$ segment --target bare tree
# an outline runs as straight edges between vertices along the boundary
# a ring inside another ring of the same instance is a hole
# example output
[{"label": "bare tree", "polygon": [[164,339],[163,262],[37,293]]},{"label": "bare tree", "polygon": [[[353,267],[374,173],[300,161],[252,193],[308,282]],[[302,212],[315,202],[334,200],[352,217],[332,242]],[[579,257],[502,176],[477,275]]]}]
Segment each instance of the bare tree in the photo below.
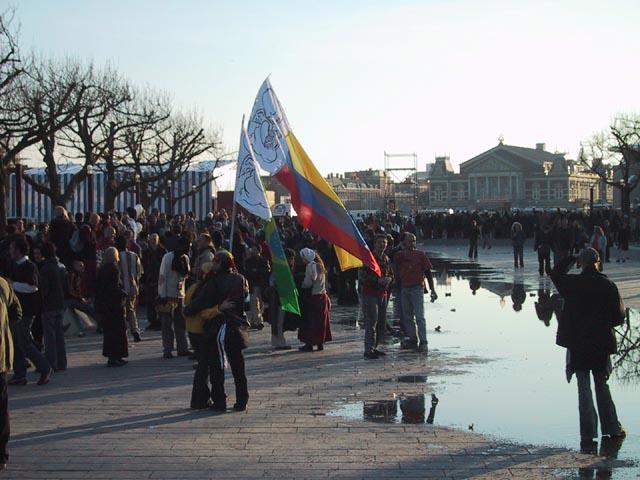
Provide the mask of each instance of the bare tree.
[{"label": "bare tree", "polygon": [[7,168],[13,161],[14,157],[10,155],[8,148],[9,142],[8,137],[16,119],[13,110],[14,105],[9,100],[12,95],[12,86],[23,72],[23,68],[15,32],[12,26],[15,13],[11,10],[0,13],[0,233],[3,233],[6,226],[6,200]]},{"label": "bare tree", "polygon": [[631,192],[638,186],[638,176],[633,169],[640,167],[640,117],[636,115],[619,115],[612,123],[608,130],[594,134],[591,138],[582,144],[579,158],[580,162],[602,178],[603,182],[619,190],[621,197],[621,209],[623,213],[628,214],[631,208]]},{"label": "bare tree", "polygon": [[194,162],[209,155],[220,159],[221,142],[219,133],[204,129],[202,119],[196,112],[188,114],[175,114],[156,125],[156,135],[147,136],[141,135],[139,131],[131,130],[124,136],[129,159],[133,161],[132,168],[133,174],[138,176],[140,183],[141,204],[147,209],[159,196],[166,196],[173,203],[188,196],[197,195],[206,184],[213,179],[213,172],[218,165],[215,161],[209,174],[185,194],[174,197],[168,195],[169,181],[175,181],[183,176]]}]

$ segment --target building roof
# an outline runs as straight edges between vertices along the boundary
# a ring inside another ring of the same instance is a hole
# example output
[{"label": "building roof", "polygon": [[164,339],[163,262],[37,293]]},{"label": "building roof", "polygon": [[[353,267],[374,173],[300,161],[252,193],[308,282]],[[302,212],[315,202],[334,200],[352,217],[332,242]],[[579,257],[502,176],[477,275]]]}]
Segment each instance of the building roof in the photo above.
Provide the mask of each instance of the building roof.
[{"label": "building roof", "polygon": [[484,163],[489,159],[494,159],[506,164],[518,170],[525,171],[540,171],[546,164],[550,166],[549,174],[555,169],[566,169],[566,161],[563,153],[552,153],[543,149],[523,147],[501,144],[462,163],[460,166],[461,173],[465,173]]}]

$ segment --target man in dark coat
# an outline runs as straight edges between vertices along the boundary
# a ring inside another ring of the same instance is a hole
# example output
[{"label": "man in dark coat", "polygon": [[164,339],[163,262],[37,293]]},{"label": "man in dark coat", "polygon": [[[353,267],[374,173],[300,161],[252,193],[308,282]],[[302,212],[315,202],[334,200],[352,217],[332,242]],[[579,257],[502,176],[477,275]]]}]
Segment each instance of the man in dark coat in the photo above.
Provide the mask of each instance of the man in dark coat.
[{"label": "man in dark coat", "polygon": [[247,321],[245,315],[248,302],[249,287],[245,278],[236,271],[233,257],[227,250],[220,250],[214,255],[213,268],[214,275],[203,286],[183,311],[185,315],[192,316],[207,308],[221,304],[226,300],[233,302],[234,308],[211,320],[209,324],[205,324],[205,333],[213,343],[213,353],[211,361],[211,391],[213,403],[212,408],[217,411],[226,411],[226,396],[224,388],[224,360],[225,354],[229,362],[234,380],[236,393],[236,401],[234,405],[234,411],[245,411],[249,398],[244,357],[242,352],[248,345]]},{"label": "man in dark coat", "polygon": [[143,279],[146,297],[147,319],[149,323],[146,329],[160,331],[161,329],[161,323],[158,315],[156,311],[156,302],[158,295],[158,284],[160,268],[163,256],[167,253],[166,249],[159,243],[159,238],[158,234],[154,233],[149,236],[148,247],[142,251]]},{"label": "man in dark coat", "polygon": [[578,260],[582,268],[582,273],[573,275],[566,273],[576,261],[575,256],[568,256],[552,269],[551,278],[565,303],[559,322],[556,343],[568,349],[567,375],[570,381],[572,373],[576,374],[578,384],[581,449],[591,453],[597,445],[593,440],[597,435],[597,415],[593,402],[590,383],[590,372],[593,376],[602,434],[614,438],[623,438],[626,434],[618,420],[616,410],[607,382],[611,369],[609,355],[617,352],[615,334],[612,328],[622,324],[625,317],[625,309],[616,285],[596,269],[599,262],[598,252],[588,247],[581,252]]}]

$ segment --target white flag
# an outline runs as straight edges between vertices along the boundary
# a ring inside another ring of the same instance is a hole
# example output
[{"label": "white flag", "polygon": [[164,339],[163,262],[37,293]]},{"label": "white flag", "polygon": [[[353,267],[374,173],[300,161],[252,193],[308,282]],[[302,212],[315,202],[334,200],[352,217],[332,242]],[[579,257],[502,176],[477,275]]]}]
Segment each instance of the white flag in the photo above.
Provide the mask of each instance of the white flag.
[{"label": "white flag", "polygon": [[258,171],[253,151],[245,128],[243,118],[240,141],[234,197],[236,202],[251,213],[265,220],[269,221],[272,217],[272,215]]},{"label": "white flag", "polygon": [[289,124],[272,87],[268,78],[263,83],[256,97],[247,128],[256,159],[261,168],[273,175],[286,163],[289,156],[289,151],[286,139],[290,129]]}]

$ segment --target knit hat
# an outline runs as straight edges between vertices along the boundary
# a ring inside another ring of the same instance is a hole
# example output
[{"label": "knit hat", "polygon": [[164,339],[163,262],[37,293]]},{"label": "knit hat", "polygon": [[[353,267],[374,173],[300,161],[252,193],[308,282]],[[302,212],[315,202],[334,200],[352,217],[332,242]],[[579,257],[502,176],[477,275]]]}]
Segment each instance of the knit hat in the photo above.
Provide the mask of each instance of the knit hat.
[{"label": "knit hat", "polygon": [[314,261],[316,256],[316,252],[313,250],[309,248],[303,248],[300,252],[300,256],[309,263]]},{"label": "knit hat", "polygon": [[214,261],[218,262],[222,268],[227,270],[234,269],[235,271],[236,267],[233,255],[228,251],[224,249],[220,249],[215,253],[214,257]]}]

